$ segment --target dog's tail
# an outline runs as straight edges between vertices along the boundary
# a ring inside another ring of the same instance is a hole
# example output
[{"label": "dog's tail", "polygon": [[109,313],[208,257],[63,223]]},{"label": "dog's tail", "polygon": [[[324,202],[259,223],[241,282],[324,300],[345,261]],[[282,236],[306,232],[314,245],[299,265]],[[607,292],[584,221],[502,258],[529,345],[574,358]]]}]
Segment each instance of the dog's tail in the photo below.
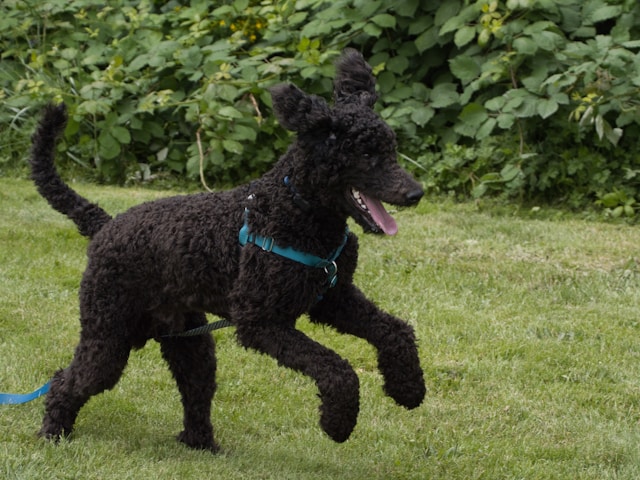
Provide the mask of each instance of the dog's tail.
[{"label": "dog's tail", "polygon": [[81,234],[90,238],[94,236],[112,217],[98,205],[90,202],[76,193],[60,177],[54,165],[54,158],[56,142],[58,138],[63,132],[67,122],[67,111],[64,104],[56,105],[50,104],[45,107],[42,117],[32,138],[32,147],[30,159],[31,177],[40,193],[54,209],[73,220]]}]

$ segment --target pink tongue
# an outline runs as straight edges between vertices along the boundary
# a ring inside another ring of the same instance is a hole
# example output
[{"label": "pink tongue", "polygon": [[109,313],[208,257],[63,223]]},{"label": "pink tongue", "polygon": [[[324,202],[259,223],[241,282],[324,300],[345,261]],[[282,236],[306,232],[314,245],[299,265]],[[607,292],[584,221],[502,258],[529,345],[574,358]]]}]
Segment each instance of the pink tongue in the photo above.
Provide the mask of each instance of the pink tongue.
[{"label": "pink tongue", "polygon": [[398,229],[397,225],[394,219],[385,209],[381,202],[377,199],[368,197],[360,192],[361,199],[367,207],[374,221],[383,232],[388,235],[394,235],[397,233]]}]

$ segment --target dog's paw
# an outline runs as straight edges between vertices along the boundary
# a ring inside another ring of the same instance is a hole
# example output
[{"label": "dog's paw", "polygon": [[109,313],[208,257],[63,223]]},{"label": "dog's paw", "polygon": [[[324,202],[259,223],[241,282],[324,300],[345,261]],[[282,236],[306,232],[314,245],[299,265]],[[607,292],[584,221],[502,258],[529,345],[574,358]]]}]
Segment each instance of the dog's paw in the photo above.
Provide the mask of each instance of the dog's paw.
[{"label": "dog's paw", "polygon": [[177,436],[177,440],[189,447],[198,450],[208,450],[214,453],[220,452],[220,447],[214,440],[212,434],[195,434],[192,432],[183,431]]},{"label": "dog's paw", "polygon": [[39,437],[52,442],[57,443],[63,438],[68,438],[72,432],[69,430],[65,430],[62,426],[58,426],[50,424],[43,424],[42,428],[38,431],[38,437]]},{"label": "dog's paw", "polygon": [[343,443],[349,438],[357,422],[357,409],[353,412],[333,412],[321,407],[320,425],[324,432],[333,440],[338,443]]},{"label": "dog's paw", "polygon": [[408,409],[413,409],[419,406],[422,402],[426,394],[426,389],[423,377],[419,376],[412,379],[407,379],[403,382],[396,378],[392,380],[387,380],[384,385],[384,390],[387,395],[396,401],[396,403]]},{"label": "dog's paw", "polygon": [[384,378],[384,392],[398,404],[408,409],[414,409],[422,403],[426,393],[423,370],[420,365],[418,353],[412,333],[407,325],[403,332],[398,331],[394,342],[389,342],[386,348],[379,350],[378,361],[378,367]]},{"label": "dog's paw", "polygon": [[322,400],[320,407],[320,426],[330,438],[339,443],[345,442],[350,436],[356,424],[359,410],[359,380],[355,373],[351,370],[347,370],[342,377],[333,377],[331,382],[324,384],[320,391],[320,397]]}]

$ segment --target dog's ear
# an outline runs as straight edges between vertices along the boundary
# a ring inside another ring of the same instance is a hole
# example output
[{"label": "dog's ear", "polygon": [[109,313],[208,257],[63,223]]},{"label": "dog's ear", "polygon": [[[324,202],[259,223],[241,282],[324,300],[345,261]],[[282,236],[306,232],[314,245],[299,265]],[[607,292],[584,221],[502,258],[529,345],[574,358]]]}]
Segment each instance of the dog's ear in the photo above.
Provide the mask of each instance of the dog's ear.
[{"label": "dog's ear", "polygon": [[281,125],[289,130],[301,133],[313,130],[318,130],[330,123],[331,115],[329,107],[323,98],[313,95],[307,94],[292,84],[283,84],[271,88],[270,91],[272,97],[273,109],[276,117]]},{"label": "dog's ear", "polygon": [[334,99],[336,103],[359,103],[371,107],[375,104],[377,97],[375,90],[375,77],[373,76],[371,67],[364,59],[361,53],[356,50],[351,48],[346,48],[336,63],[336,76],[334,82]]}]

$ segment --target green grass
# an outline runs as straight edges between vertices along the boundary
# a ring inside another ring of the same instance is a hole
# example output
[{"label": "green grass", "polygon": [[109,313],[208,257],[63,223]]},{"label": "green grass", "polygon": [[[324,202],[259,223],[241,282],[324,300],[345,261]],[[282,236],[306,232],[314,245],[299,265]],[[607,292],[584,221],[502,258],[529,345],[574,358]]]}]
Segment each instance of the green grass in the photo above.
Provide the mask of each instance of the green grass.
[{"label": "green grass", "polygon": [[[401,233],[395,238],[361,236],[361,259],[356,281],[380,306],[409,321],[416,328],[429,393],[422,406],[413,411],[403,410],[382,394],[373,349],[361,341],[300,321],[299,327],[349,360],[360,375],[362,402],[358,426],[346,444],[335,444],[318,429],[316,389],[311,381],[237,345],[231,329],[217,331],[220,388],[213,405],[213,422],[224,453],[217,456],[184,448],[172,438],[181,428],[181,408],[177,390],[154,342],[132,355],[126,373],[115,389],[92,399],[81,412],[72,439],[55,446],[36,437],[43,411],[42,398],[22,406],[0,406],[0,479],[177,479],[200,478],[267,479],[640,479],[640,235],[637,227],[583,220],[575,217],[539,218],[478,211],[472,206],[424,200],[418,208],[397,213]],[[68,365],[78,336],[77,289],[85,261],[86,242],[69,221],[49,208],[27,181],[0,179],[0,391],[27,392],[43,384],[57,368]],[[78,190],[114,213],[162,193],[78,185]]]}]

